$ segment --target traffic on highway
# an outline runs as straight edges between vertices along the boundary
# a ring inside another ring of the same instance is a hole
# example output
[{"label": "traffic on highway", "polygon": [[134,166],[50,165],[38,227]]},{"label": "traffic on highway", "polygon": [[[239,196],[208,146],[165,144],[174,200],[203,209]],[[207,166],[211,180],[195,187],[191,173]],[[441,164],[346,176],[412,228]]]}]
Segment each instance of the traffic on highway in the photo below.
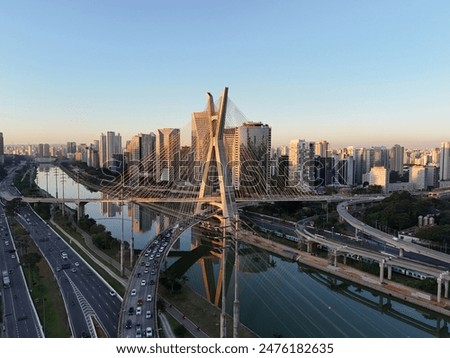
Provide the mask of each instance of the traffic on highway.
[{"label": "traffic on highway", "polygon": [[27,205],[21,207],[17,217],[20,224],[26,229],[53,271],[58,283],[68,316],[73,337],[97,337],[93,319],[97,322],[106,337],[116,337],[118,317],[121,305],[121,299],[103,279],[82,258]]},{"label": "traffic on highway", "polygon": [[8,222],[2,205],[0,205],[0,269],[2,273],[2,284],[1,295],[3,310],[3,335],[10,338],[36,338],[44,336],[41,324],[30,295],[28,289],[16,249],[15,243],[11,234]]}]

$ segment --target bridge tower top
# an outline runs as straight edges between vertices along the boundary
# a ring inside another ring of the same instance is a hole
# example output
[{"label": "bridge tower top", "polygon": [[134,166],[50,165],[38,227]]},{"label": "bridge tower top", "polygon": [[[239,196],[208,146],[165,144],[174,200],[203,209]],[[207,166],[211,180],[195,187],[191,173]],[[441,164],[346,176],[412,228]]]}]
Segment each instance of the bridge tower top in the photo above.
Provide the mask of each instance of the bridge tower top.
[{"label": "bridge tower top", "polygon": [[[236,200],[234,190],[231,179],[231,172],[227,162],[223,137],[228,98],[228,88],[224,87],[220,101],[219,108],[216,110],[214,103],[213,97],[208,91],[207,96],[207,108],[203,114],[208,118],[209,128],[209,148],[203,165],[202,180],[199,193],[199,199],[212,195],[214,191],[213,185],[215,182],[219,184],[220,201],[210,203],[217,206],[222,210],[222,215],[225,227],[230,225],[230,219],[234,218],[237,212]],[[201,202],[197,207],[197,212],[201,210]]]}]

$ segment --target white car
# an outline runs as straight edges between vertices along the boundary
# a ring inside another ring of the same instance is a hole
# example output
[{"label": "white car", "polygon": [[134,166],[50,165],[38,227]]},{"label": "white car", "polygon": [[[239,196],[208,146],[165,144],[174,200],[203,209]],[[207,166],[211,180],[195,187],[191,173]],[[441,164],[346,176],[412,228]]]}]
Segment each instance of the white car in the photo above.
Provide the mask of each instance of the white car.
[{"label": "white car", "polygon": [[143,279],[141,282],[141,286],[145,286],[146,285],[146,281]]},{"label": "white car", "polygon": [[147,327],[146,330],[146,337],[152,337],[153,335],[152,329],[151,327]]},{"label": "white car", "polygon": [[136,289],[132,289],[131,292],[131,296],[135,296],[136,294]]},{"label": "white car", "polygon": [[79,267],[79,262],[75,262],[74,265],[77,267]]},{"label": "white car", "polygon": [[136,338],[142,338],[141,330],[140,325],[138,325],[140,326],[136,325]]},{"label": "white car", "polygon": [[138,306],[136,309],[136,315],[141,315],[142,313],[142,307]]},{"label": "white car", "polygon": [[152,295],[150,294],[148,294],[146,300],[148,302],[152,301]]},{"label": "white car", "polygon": [[147,310],[146,313],[146,317],[145,315],[146,319],[148,319],[152,318],[152,314],[150,310]]}]

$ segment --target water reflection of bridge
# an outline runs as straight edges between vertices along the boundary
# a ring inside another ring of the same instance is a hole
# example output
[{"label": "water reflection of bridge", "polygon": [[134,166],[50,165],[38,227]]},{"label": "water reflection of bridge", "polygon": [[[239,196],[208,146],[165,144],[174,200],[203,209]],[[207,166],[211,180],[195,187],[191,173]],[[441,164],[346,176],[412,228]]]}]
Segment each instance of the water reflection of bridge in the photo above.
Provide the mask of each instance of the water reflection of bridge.
[{"label": "water reflection of bridge", "polygon": [[[393,301],[398,302],[389,297],[384,296],[381,294],[377,293],[378,301],[375,301],[363,295],[362,292],[368,292],[361,290],[355,289],[355,291],[351,291],[350,287],[355,287],[350,283],[332,276],[322,274],[322,273],[309,269],[304,268],[303,271],[314,280],[328,287],[334,291],[364,305],[394,318],[398,320],[437,337],[450,337],[448,323],[447,319],[435,316],[435,313],[430,311],[426,312],[421,312],[423,316],[427,315],[431,316],[428,318],[435,320],[436,324],[434,327],[420,320],[405,314],[395,309],[395,305],[392,304]],[[403,305],[408,305],[407,302],[402,302]],[[417,307],[409,306],[415,309]]]},{"label": "water reflection of bridge", "polygon": [[[164,271],[163,275],[170,279],[181,280],[195,263],[200,265],[202,280],[205,298],[210,302],[220,307],[222,303],[222,290],[225,286],[225,293],[229,289],[235,267],[235,255],[226,255],[226,261],[225,265],[220,265],[218,270],[215,269],[219,264],[223,258],[223,251],[222,242],[219,238],[221,234],[211,230],[208,231],[196,225],[192,230],[191,251],[178,251],[172,250],[168,256],[177,259]],[[238,252],[240,259],[240,265],[238,268],[241,272],[246,266],[246,257],[250,259],[261,263],[258,267],[259,270],[266,270],[269,266],[268,254],[262,250],[257,250],[241,245]],[[225,266],[225,273],[222,271]],[[225,279],[225,285],[222,283]],[[219,236],[213,236],[219,234]]]}]

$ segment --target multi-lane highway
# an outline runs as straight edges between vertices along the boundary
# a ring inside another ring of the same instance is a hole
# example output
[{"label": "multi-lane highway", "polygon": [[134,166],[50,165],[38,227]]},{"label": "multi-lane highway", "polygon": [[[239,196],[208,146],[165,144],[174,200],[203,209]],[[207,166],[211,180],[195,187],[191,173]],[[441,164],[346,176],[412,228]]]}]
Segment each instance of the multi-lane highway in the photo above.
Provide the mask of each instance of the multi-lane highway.
[{"label": "multi-lane highway", "polygon": [[71,330],[74,337],[96,337],[95,323],[99,325],[107,337],[116,337],[118,318],[121,305],[121,299],[103,279],[61,238],[28,206],[21,207],[17,217],[22,226],[28,231],[54,273],[58,283],[65,305],[69,320]]},{"label": "multi-lane highway", "polygon": [[450,263],[450,255],[426,248],[416,244],[405,241],[369,226],[353,217],[347,210],[348,207],[359,203],[364,203],[368,201],[366,198],[362,200],[355,200],[343,202],[337,205],[337,211],[340,217],[360,232],[364,233],[384,242],[401,250],[402,255],[404,250],[424,257],[428,257],[438,261],[445,267],[449,267]]},{"label": "multi-lane highway", "polygon": [[2,283],[1,296],[3,307],[3,317],[4,329],[3,336],[11,338],[36,338],[44,336],[39,318],[32,302],[19,260],[16,249],[2,205],[0,205],[0,270],[5,277],[2,277]]},{"label": "multi-lane highway", "polygon": [[126,318],[122,320],[122,326],[119,334],[124,337],[135,337],[137,338],[158,336],[155,334],[156,320],[156,292],[159,274],[160,265],[165,256],[167,249],[171,243],[172,231],[168,230],[163,233],[158,235],[144,250],[134,268],[128,289],[125,297],[123,310]]}]

